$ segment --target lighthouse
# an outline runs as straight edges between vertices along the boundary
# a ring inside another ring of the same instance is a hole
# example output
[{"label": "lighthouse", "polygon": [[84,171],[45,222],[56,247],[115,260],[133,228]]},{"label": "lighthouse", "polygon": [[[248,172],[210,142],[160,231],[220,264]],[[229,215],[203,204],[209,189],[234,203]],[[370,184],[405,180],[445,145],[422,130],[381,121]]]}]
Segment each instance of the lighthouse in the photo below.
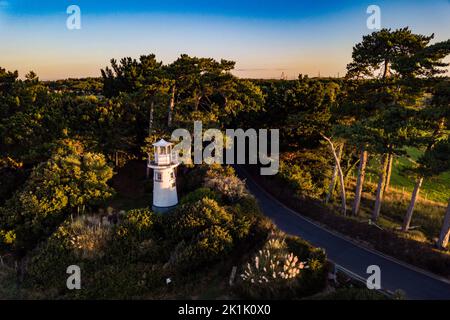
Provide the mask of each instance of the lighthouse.
[{"label": "lighthouse", "polygon": [[176,184],[176,176],[175,169],[179,164],[176,156],[173,152],[173,144],[162,139],[161,140],[153,144],[154,150],[154,159],[152,162],[149,156],[148,165],[149,168],[153,169],[153,204],[152,209],[154,212],[163,213],[168,211],[175,207],[178,204],[178,200]]}]

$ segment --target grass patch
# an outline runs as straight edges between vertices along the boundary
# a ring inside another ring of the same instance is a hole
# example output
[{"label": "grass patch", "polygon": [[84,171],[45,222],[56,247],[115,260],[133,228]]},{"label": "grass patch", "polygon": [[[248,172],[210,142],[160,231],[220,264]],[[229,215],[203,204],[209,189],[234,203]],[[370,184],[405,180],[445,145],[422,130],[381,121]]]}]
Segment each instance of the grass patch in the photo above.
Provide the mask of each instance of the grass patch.
[{"label": "grass patch", "polygon": [[[405,148],[406,154],[405,156],[397,157],[394,159],[391,178],[391,187],[403,192],[411,193],[413,190],[415,185],[415,181],[414,177],[408,175],[405,170],[414,167],[416,162],[423,153],[420,149],[408,147],[410,148]],[[422,199],[443,203],[447,203],[450,196],[450,172],[444,172],[438,176],[425,179],[419,197]],[[372,157],[369,162],[368,171],[368,178],[369,182],[375,183],[378,181],[379,157]]]}]

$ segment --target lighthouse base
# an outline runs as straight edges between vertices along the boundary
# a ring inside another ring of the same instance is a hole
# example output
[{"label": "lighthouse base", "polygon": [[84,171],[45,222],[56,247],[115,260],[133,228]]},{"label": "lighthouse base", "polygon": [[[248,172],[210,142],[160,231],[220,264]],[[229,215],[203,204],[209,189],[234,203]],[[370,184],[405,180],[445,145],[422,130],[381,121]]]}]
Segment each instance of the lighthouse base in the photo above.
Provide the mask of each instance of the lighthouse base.
[{"label": "lighthouse base", "polygon": [[157,207],[159,206],[152,205],[152,211],[156,213],[167,213],[173,210],[178,206],[176,205],[168,207]]}]

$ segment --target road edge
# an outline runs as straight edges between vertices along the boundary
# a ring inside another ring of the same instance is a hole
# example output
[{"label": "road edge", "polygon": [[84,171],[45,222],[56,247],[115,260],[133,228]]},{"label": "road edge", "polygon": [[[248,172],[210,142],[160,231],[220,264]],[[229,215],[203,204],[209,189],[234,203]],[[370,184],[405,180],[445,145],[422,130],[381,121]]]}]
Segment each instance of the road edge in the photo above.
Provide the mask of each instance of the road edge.
[{"label": "road edge", "polygon": [[376,255],[390,261],[400,265],[411,270],[422,274],[428,277],[433,279],[450,285],[450,279],[443,277],[421,268],[417,267],[376,250],[363,245],[352,238],[349,237],[329,228],[322,225],[308,217],[303,216],[298,212],[293,210],[277,199],[257,183],[245,169],[239,167],[239,170],[243,171],[248,178],[250,180],[267,196],[271,199],[290,212],[290,213],[295,215],[317,227],[333,235],[366,251]]}]

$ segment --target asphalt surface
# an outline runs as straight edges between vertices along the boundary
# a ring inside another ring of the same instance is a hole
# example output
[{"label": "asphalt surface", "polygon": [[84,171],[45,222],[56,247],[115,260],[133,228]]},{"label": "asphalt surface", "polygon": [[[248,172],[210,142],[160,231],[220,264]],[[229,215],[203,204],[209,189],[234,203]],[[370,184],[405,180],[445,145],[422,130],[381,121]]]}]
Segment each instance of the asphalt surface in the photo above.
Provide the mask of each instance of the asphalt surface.
[{"label": "asphalt surface", "polygon": [[444,300],[450,300],[450,282],[445,281],[441,278],[366,248],[348,240],[343,237],[320,226],[283,205],[265,191],[251,179],[245,171],[236,168],[239,176],[246,180],[247,186],[251,193],[256,197],[261,208],[265,215],[272,219],[279,229],[289,234],[299,236],[308,241],[313,245],[325,249],[328,257],[332,261],[366,280],[370,275],[366,273],[368,265],[379,265],[381,272],[381,287],[392,292],[398,289],[402,290],[408,299]]}]

